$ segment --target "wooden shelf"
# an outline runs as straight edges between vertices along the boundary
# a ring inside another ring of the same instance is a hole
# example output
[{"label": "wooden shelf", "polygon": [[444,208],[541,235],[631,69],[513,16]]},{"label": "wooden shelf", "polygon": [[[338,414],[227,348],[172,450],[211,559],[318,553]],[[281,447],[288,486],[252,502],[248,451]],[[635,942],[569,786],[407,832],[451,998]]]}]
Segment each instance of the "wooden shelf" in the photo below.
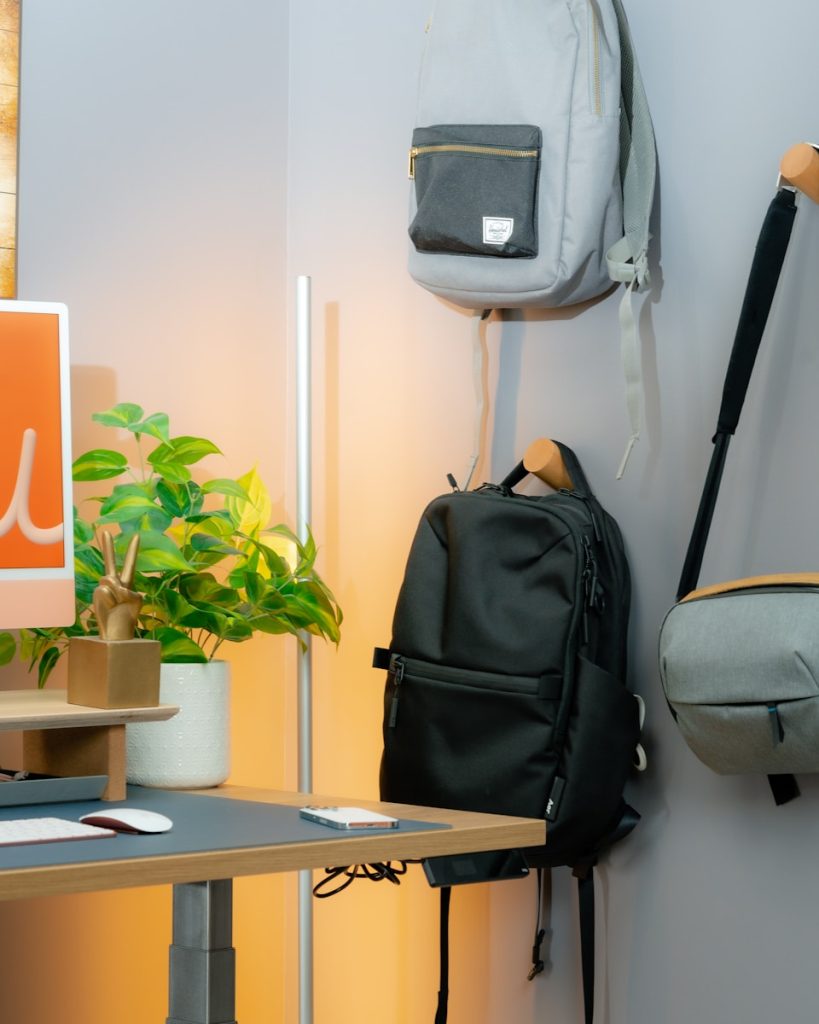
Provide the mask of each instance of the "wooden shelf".
[{"label": "wooden shelf", "polygon": [[0,691],[0,731],[23,731],[23,768],[32,772],[63,777],[97,775],[107,775],[109,780],[102,800],[122,801],[126,794],[125,724],[168,720],[180,710],[174,705],[133,708],[96,708],[67,703],[66,690],[45,690]]},{"label": "wooden shelf", "polygon": [[44,689],[38,690],[0,691],[0,731],[35,729],[61,729],[70,727],[119,725],[134,722],[161,721],[168,720],[178,712],[178,707],[171,705],[161,705],[152,707],[105,709],[67,703],[65,690]]}]

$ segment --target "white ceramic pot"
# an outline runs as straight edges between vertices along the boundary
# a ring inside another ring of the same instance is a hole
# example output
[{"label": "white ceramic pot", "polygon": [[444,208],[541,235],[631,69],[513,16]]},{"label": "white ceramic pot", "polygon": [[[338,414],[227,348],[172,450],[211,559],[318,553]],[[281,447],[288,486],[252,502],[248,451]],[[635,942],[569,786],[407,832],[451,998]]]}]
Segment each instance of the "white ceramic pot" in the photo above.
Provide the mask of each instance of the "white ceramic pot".
[{"label": "white ceramic pot", "polygon": [[160,677],[160,703],[180,706],[179,713],[168,721],[130,724],[126,729],[127,782],[159,788],[203,788],[219,785],[227,779],[230,771],[230,678],[228,662],[213,661],[206,663],[162,663]]}]

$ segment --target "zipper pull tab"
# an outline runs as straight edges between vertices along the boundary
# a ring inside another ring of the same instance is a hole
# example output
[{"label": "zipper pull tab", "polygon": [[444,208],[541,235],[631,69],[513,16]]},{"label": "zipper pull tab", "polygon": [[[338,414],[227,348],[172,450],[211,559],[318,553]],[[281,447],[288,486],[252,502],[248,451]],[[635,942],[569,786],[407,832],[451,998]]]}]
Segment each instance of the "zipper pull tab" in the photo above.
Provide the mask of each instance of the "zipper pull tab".
[{"label": "zipper pull tab", "polygon": [[447,473],[446,478],[451,487],[453,492],[459,492],[460,489],[454,476],[452,473]]},{"label": "zipper pull tab", "polygon": [[773,746],[776,746],[783,741],[785,736],[784,729],[779,713],[777,704],[773,704],[767,708],[771,730]]},{"label": "zipper pull tab", "polygon": [[413,181],[415,177],[415,161],[418,151],[417,147],[413,147],[409,150],[408,173],[408,178]]},{"label": "zipper pull tab", "polygon": [[405,664],[403,658],[397,654],[392,654],[390,662],[390,666],[388,674],[392,682],[393,691],[391,700],[388,724],[389,729],[395,728],[398,713],[399,693],[400,685],[403,679],[405,668]]}]

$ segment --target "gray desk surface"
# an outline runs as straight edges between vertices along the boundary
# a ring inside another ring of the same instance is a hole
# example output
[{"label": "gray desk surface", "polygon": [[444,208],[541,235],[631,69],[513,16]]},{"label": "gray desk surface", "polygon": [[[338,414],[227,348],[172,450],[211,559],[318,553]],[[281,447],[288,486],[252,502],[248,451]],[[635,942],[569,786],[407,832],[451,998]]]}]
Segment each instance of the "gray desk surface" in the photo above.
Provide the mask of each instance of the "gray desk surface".
[{"label": "gray desk surface", "polygon": [[[176,884],[379,861],[420,859],[435,856],[540,845],[545,839],[545,822],[541,820],[384,803],[353,798],[246,787],[227,786],[195,794],[139,789],[134,805],[166,813],[175,823],[174,833],[53,844],[0,849],[0,900],[16,899],[153,885]],[[351,834],[300,821],[296,810],[306,804],[365,806],[413,822],[403,828]],[[32,815],[76,818],[99,802],[31,806]],[[20,807],[0,809],[0,817],[27,817],[29,812]],[[187,838],[191,845],[183,850],[181,843]]]},{"label": "gray desk surface", "polygon": [[[161,812],[174,822],[174,828],[167,833],[134,835],[122,833],[113,838],[0,847],[0,870],[50,865],[82,864],[106,859],[114,860],[266,846],[281,844],[330,841],[350,834],[301,819],[297,807],[232,799],[206,800],[197,795],[131,786],[125,802],[78,801],[0,808],[0,820],[21,818],[54,817],[75,821],[84,814],[97,811],[103,813],[123,805]],[[400,819],[399,829],[367,830],[379,834],[448,828],[446,824]]]}]

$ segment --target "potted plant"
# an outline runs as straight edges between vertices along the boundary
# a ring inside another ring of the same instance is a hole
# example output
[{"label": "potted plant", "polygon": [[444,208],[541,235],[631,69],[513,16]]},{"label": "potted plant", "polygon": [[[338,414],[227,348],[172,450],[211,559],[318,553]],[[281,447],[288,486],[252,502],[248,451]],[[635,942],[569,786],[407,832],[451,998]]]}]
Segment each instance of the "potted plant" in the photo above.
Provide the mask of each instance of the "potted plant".
[{"label": "potted plant", "polygon": [[[315,569],[316,547],[311,535],[302,543],[286,525],[269,526],[271,499],[254,468],[238,478],[195,479],[191,468],[207,456],[222,454],[213,442],[202,437],[172,436],[167,413],[147,414],[136,404],[122,403],[91,418],[112,430],[127,431],[129,454],[112,448],[97,448],[80,455],[73,464],[74,481],[113,481],[109,493],[88,498],[75,509],[74,528],[77,617],[70,627],[21,630],[18,644],[10,633],[0,633],[0,665],[9,662],[17,649],[43,686],[73,637],[97,634],[92,595],[105,569],[100,538],[104,530],[113,534],[115,552],[120,562],[135,532],[140,536],[133,588],[145,596],[134,635],[160,641],[162,662],[161,701],[181,705],[181,714],[169,722],[128,727],[129,780],[156,783],[157,742],[163,742],[169,759],[179,763],[178,738],[186,718],[185,693],[192,692],[194,706],[201,702],[209,675],[220,698],[210,718],[227,740],[228,666],[214,657],[225,643],[244,642],[257,633],[317,634],[338,644],[342,614],[336,600]],[[224,762],[199,785],[212,785],[228,776],[227,749],[219,758],[203,723],[193,729],[192,757]],[[175,776],[167,785],[193,785],[186,768],[184,778]],[[165,726],[168,739],[160,739]]]}]

